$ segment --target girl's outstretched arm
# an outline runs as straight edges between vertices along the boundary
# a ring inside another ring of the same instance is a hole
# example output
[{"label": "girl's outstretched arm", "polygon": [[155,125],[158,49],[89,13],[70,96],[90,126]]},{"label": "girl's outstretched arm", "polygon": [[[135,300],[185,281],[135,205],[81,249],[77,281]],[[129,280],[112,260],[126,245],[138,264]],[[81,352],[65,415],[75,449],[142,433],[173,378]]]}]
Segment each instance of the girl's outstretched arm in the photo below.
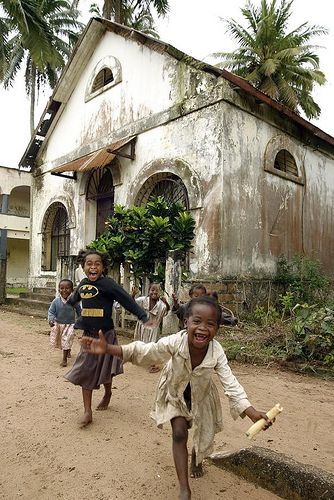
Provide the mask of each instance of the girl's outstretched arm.
[{"label": "girl's outstretched arm", "polygon": [[98,333],[99,337],[98,339],[90,337],[84,336],[80,339],[80,342],[83,347],[84,351],[93,354],[97,355],[102,354],[109,354],[118,357],[122,359],[123,357],[122,347],[117,345],[108,344],[101,329]]}]

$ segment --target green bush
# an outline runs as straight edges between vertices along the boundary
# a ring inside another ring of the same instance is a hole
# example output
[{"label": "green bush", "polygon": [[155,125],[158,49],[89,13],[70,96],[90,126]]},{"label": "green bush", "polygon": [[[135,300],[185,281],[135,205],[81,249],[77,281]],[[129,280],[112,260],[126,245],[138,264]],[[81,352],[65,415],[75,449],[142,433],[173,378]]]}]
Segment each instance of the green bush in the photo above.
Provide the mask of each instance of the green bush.
[{"label": "green bush", "polygon": [[120,205],[115,206],[113,215],[106,222],[106,230],[95,240],[88,247],[108,253],[113,264],[129,263],[135,276],[141,278],[146,276],[152,279],[158,278],[164,275],[164,267],[168,250],[179,250],[184,256],[192,247],[192,242],[194,235],[195,222],[191,214],[179,203],[168,204],[162,196],[152,199],[144,206],[125,207]]},{"label": "green bush", "polygon": [[291,337],[288,342],[288,359],[300,359],[310,361],[319,361],[329,366],[334,367],[334,310],[327,307],[317,307],[316,305],[298,304],[293,310],[294,317],[293,324],[293,332]]},{"label": "green bush", "polygon": [[323,303],[326,299],[329,286],[329,280],[324,274],[321,268],[321,263],[317,260],[303,256],[297,255],[289,261],[285,256],[281,256],[278,260],[277,265],[277,271],[273,282],[282,286],[285,294],[290,291],[293,295],[295,303],[294,304],[306,302],[310,304],[319,302]]}]

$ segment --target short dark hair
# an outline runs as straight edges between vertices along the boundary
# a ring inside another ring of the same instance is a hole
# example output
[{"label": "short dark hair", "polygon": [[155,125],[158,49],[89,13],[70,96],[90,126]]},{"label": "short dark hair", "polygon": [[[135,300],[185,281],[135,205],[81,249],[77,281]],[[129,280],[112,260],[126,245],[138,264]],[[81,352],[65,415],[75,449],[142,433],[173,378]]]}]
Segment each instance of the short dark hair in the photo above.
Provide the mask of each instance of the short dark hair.
[{"label": "short dark hair", "polygon": [[103,265],[104,271],[108,271],[109,261],[109,257],[107,253],[104,253],[97,250],[87,248],[89,249],[81,250],[80,251],[77,258],[81,265],[83,267],[88,256],[91,255],[96,255],[100,257]]},{"label": "short dark hair", "polygon": [[207,292],[206,288],[203,284],[199,283],[200,284],[194,284],[190,287],[189,292],[189,296],[191,296],[195,290],[203,290],[204,294],[208,293]]},{"label": "short dark hair", "polygon": [[73,281],[69,279],[64,278],[66,279],[61,279],[59,282],[58,286],[59,288],[60,284],[65,282],[69,283],[72,289],[74,288]]},{"label": "short dark hair", "polygon": [[185,318],[189,318],[192,312],[194,306],[201,304],[210,306],[211,307],[216,310],[217,314],[217,325],[220,326],[221,322],[222,314],[222,310],[219,304],[216,299],[210,296],[204,295],[203,296],[195,298],[189,301],[186,306],[185,314]]}]

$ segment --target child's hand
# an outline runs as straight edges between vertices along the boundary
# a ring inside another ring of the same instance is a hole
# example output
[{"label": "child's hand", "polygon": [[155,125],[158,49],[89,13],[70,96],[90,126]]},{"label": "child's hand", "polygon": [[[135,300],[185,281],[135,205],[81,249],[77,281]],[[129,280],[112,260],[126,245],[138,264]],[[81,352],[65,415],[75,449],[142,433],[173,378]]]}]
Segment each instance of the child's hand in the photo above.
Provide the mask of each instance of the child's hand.
[{"label": "child's hand", "polygon": [[265,419],[266,423],[263,430],[265,430],[272,425],[275,420],[275,419],[270,420],[266,414],[266,413],[258,411],[252,405],[245,410],[245,413],[254,423],[261,419]]},{"label": "child's hand", "polygon": [[81,345],[82,345],[85,352],[93,354],[106,354],[107,350],[107,342],[103,333],[100,329],[98,333],[99,335],[99,339],[94,338],[85,336],[83,336],[80,340]]},{"label": "child's hand", "polygon": [[134,298],[138,292],[139,291],[138,288],[137,289],[134,285],[131,290],[131,296]]}]

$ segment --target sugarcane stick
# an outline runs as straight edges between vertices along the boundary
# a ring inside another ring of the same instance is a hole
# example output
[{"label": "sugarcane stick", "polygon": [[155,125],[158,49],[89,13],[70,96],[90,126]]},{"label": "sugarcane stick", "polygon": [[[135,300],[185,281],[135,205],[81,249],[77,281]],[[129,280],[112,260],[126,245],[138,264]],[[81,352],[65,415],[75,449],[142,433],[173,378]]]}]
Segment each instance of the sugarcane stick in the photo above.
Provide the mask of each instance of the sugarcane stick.
[{"label": "sugarcane stick", "polygon": [[[250,439],[254,438],[254,436],[264,428],[266,424],[266,420],[262,418],[256,422],[250,427],[246,433],[246,436]],[[275,406],[266,413],[267,417],[271,420],[274,418],[283,411],[283,408],[278,402]]]}]

